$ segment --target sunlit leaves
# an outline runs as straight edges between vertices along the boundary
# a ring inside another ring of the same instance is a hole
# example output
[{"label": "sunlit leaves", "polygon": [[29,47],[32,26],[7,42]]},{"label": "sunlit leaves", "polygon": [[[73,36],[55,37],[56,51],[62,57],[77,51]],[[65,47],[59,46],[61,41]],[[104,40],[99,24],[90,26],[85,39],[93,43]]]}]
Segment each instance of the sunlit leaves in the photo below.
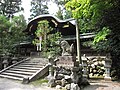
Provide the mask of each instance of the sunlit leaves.
[{"label": "sunlit leaves", "polygon": [[94,37],[94,42],[92,43],[97,43],[101,41],[106,39],[106,37],[110,32],[109,28],[105,27],[103,27],[103,29],[97,33],[95,39]]},{"label": "sunlit leaves", "polygon": [[93,44],[98,46],[98,43],[102,43],[102,44],[106,42],[107,41],[106,36],[110,33],[110,29],[112,29],[108,26],[104,25],[101,24],[103,23],[102,20],[103,17],[105,12],[113,7],[115,4],[114,0],[71,0],[65,5],[66,7],[66,9],[72,11],[72,14],[73,18],[78,19],[79,21],[79,29],[83,32],[87,32],[87,30],[91,32],[95,32],[96,33],[96,37],[94,39]]},{"label": "sunlit leaves", "polygon": [[74,19],[75,18],[91,18],[95,20],[99,20],[96,18],[100,18],[102,14],[102,12],[106,9],[111,6],[110,1],[112,0],[103,0],[105,1],[97,0],[72,0],[70,1],[65,5],[67,9],[68,10],[72,11]]}]

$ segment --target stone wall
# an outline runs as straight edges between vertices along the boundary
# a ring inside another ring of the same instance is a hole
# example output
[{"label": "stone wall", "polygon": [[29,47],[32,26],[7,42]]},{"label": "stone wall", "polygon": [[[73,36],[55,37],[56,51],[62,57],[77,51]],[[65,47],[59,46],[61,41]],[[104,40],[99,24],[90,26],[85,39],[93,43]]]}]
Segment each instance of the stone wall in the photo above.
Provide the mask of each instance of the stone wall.
[{"label": "stone wall", "polygon": [[[112,63],[110,58],[106,56],[86,56],[88,57],[82,56],[82,60],[83,72],[83,76],[85,77],[89,77],[90,75],[90,70],[92,70],[93,67],[94,69],[94,66],[97,66],[101,64],[101,65],[105,65],[101,67],[103,67],[104,68],[101,68],[105,70],[103,74],[101,74],[104,78],[106,80],[110,80],[111,79],[110,75],[110,71],[111,65]],[[97,59],[102,59],[100,61]],[[90,69],[88,68],[90,67]],[[93,73],[92,72],[92,74],[93,74]],[[94,75],[95,75],[95,74],[94,73]]]}]

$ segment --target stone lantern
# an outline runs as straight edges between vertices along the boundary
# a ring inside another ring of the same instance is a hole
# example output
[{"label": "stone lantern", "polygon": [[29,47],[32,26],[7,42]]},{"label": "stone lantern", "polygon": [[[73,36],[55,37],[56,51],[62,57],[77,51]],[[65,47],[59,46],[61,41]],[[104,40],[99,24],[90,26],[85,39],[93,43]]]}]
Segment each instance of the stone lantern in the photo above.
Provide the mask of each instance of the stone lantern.
[{"label": "stone lantern", "polygon": [[4,68],[6,68],[9,64],[8,59],[10,58],[7,56],[3,56],[2,59],[3,57],[3,62],[2,63]]},{"label": "stone lantern", "polygon": [[49,58],[49,77],[54,76],[54,66],[53,68],[54,63],[54,59],[52,55],[49,55],[48,60]]},{"label": "stone lantern", "polygon": [[106,71],[105,69],[105,75],[104,79],[107,80],[111,80],[110,74],[110,70],[112,62],[112,59],[111,61],[110,56],[106,56],[105,63],[105,67]]},{"label": "stone lantern", "polygon": [[12,64],[18,63],[17,62],[18,58],[17,57],[13,57],[12,60]]}]

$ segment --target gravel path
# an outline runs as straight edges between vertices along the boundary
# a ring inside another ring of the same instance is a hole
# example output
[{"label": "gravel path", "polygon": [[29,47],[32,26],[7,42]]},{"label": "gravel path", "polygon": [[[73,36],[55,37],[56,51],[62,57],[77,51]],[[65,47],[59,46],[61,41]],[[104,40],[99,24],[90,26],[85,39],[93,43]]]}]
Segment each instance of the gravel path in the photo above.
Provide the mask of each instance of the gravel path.
[{"label": "gravel path", "polygon": [[[35,86],[30,84],[21,84],[21,82],[19,81],[13,80],[2,78],[0,78],[0,90],[55,90],[55,89],[47,87],[46,86],[46,85],[39,86]],[[120,90],[120,83],[116,82],[108,81],[107,82],[102,80],[103,81],[98,80],[100,81],[92,81],[94,80],[90,81],[90,84],[92,84],[88,86],[81,90]]]},{"label": "gravel path", "polygon": [[0,90],[56,90],[45,86],[40,86],[40,87],[29,84],[23,84],[19,81],[6,79],[4,78],[0,78]]}]

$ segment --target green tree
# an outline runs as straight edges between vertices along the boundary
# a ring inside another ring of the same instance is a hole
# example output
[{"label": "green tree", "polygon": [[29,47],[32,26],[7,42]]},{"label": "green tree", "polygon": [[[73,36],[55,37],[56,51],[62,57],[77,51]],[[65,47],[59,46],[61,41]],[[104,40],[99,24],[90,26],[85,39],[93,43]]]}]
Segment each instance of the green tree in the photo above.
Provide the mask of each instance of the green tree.
[{"label": "green tree", "polygon": [[31,19],[42,14],[48,14],[49,13],[48,10],[48,6],[47,5],[49,0],[32,0],[31,3],[31,7],[32,5],[31,11],[30,9],[31,14],[29,19]]},{"label": "green tree", "polygon": [[120,19],[120,12],[119,14],[120,6],[120,2],[119,0],[115,0],[115,1],[112,8],[104,12],[104,16],[102,18],[101,26],[107,26],[109,27],[111,31],[109,36],[108,37],[107,45],[109,48],[110,53],[111,51],[112,61],[112,67],[111,74],[114,80],[115,79],[117,80],[120,79],[120,67],[119,69],[120,65],[120,33],[119,35],[120,31],[120,25],[119,27],[120,21],[119,23]]},{"label": "green tree", "polygon": [[11,25],[7,18],[5,16],[1,16],[0,14],[0,53],[6,53],[6,49],[5,51],[6,47],[5,45],[6,45],[5,41],[6,43],[6,39],[9,37],[5,34],[9,32],[9,29]]},{"label": "green tree", "polygon": [[56,17],[57,17],[62,20],[64,19],[63,16],[63,12],[59,6],[59,9],[56,13]]},{"label": "green tree", "polygon": [[13,17],[14,14],[19,12],[24,10],[23,9],[21,6],[22,1],[20,0],[0,0],[0,14],[1,14],[9,18],[12,17]]},{"label": "green tree", "polygon": [[95,49],[96,48],[103,51],[104,50],[111,53],[112,57],[112,76],[113,76],[117,79],[118,79],[120,75],[119,70],[120,72],[119,66],[120,68],[120,50],[119,45],[120,47],[119,39],[120,41],[119,36],[120,28],[119,24],[120,17],[119,13],[120,7],[120,1],[118,0],[103,0],[105,1],[97,0],[70,0],[66,5],[66,7],[67,9],[72,11],[72,13],[73,17],[79,19],[80,26],[80,30],[91,30],[95,32],[96,33],[96,37],[95,37],[94,41],[95,42],[91,44],[93,45],[94,44]]},{"label": "green tree", "polygon": [[79,27],[82,33],[83,32],[89,31],[91,32],[95,32],[97,34],[94,40],[93,44],[97,46],[98,44],[98,42],[104,41],[106,40],[106,36],[108,35],[110,31],[109,27],[105,26],[101,26],[100,23],[102,19],[102,15],[103,16],[105,11],[111,8],[112,8],[112,7],[114,3],[112,0],[103,0],[105,1],[98,0],[92,1],[94,0],[73,0],[69,1],[66,5],[67,10],[71,10],[72,11],[72,15],[74,18],[79,20]]},{"label": "green tree", "polygon": [[58,8],[58,12],[57,10],[56,15],[59,19],[63,20],[64,19],[68,19],[72,17],[71,15],[72,15],[71,11],[66,10],[65,5],[67,2],[68,1],[70,0],[53,0],[53,2],[57,4]]},{"label": "green tree", "polygon": [[56,55],[60,54],[60,50],[61,50],[59,46],[59,44],[58,46],[56,42],[61,38],[61,34],[59,32],[52,34],[49,33],[54,29],[50,27],[48,23],[48,21],[45,20],[41,21],[38,23],[38,26],[36,32],[35,31],[36,37],[33,41],[34,44],[40,43],[39,37],[43,38],[41,39],[42,41],[41,45],[42,43],[42,51],[41,49],[43,56],[48,57],[49,54],[51,54],[55,56]]},{"label": "green tree", "polygon": [[19,15],[21,16],[16,16],[12,19],[11,23],[5,16],[0,16],[0,23],[1,21],[0,28],[0,43],[1,41],[0,46],[0,53],[4,53],[5,54],[13,52],[15,52],[15,50],[14,46],[17,45],[18,45],[25,40],[26,40],[25,33],[24,35],[23,31],[26,27],[26,23],[24,18],[23,15]]}]

